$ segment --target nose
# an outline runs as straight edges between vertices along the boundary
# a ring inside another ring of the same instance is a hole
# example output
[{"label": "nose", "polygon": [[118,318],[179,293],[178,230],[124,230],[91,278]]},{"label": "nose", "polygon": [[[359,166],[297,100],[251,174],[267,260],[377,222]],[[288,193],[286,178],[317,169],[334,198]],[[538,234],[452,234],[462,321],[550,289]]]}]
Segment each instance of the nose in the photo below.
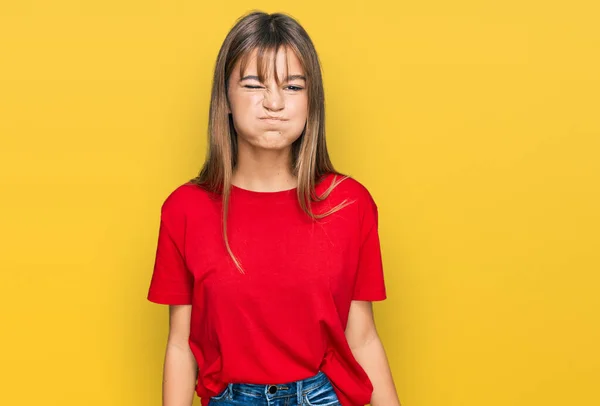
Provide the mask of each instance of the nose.
[{"label": "nose", "polygon": [[284,99],[279,89],[275,88],[276,89],[270,89],[264,92],[263,107],[271,111],[278,111],[284,109]]}]

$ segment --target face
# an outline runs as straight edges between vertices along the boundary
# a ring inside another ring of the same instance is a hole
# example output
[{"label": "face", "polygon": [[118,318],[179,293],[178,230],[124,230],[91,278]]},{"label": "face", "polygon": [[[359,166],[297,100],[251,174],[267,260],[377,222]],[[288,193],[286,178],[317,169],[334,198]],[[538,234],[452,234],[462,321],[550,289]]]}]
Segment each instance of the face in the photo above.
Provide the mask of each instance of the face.
[{"label": "face", "polygon": [[[307,120],[308,102],[305,75],[299,60],[293,51],[285,52],[282,47],[273,59],[274,51],[264,56],[271,62],[266,73],[265,83],[261,83],[258,78],[256,57],[257,51],[253,51],[249,57],[245,72],[240,76],[238,60],[229,79],[228,91],[228,97],[235,130],[238,135],[238,146],[246,143],[256,148],[273,150],[287,148],[301,136]],[[275,63],[276,73],[280,79],[281,85],[277,84],[273,69]],[[286,71],[286,62],[288,69],[288,77],[284,78]]]}]

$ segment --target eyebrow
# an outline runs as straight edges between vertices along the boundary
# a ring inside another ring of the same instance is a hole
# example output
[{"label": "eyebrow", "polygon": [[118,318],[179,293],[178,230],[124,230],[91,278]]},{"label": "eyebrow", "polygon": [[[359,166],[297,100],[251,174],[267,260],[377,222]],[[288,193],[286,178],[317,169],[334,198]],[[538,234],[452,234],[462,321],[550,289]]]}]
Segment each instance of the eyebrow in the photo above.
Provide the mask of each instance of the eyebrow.
[{"label": "eyebrow", "polygon": [[[301,75],[292,75],[288,76],[286,81],[288,82],[291,81],[298,79],[299,80],[304,80],[306,83],[306,79],[305,76]],[[255,80],[259,81],[259,77],[254,75],[248,75],[241,78],[240,81],[241,82],[245,80]]]}]

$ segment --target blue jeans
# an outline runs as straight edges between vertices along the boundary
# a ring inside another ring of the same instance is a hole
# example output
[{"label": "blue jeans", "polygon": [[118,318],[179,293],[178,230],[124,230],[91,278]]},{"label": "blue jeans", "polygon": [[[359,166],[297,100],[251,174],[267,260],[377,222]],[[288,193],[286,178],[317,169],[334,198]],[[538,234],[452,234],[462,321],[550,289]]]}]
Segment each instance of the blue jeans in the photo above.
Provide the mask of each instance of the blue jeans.
[{"label": "blue jeans", "polygon": [[308,378],[292,382],[271,385],[257,384],[231,383],[219,394],[210,399],[209,406],[240,406],[244,405],[265,406],[339,406],[341,405],[328,378],[323,372],[319,371],[316,375]]}]

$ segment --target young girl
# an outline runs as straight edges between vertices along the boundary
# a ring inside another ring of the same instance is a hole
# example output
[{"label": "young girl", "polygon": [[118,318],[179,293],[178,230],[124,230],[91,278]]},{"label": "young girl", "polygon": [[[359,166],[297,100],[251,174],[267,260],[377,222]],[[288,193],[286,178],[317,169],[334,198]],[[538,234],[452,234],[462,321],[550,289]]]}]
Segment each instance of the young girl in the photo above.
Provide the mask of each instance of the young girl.
[{"label": "young girl", "polygon": [[377,207],[367,189],[357,181],[335,171],[328,156],[325,138],[324,94],[318,57],[308,34],[294,19],[283,14],[251,13],[238,20],[225,39],[217,57],[210,103],[208,156],[199,176],[176,188],[162,204],[156,259],[147,298],[153,302],[170,305],[169,336],[164,363],[163,402],[165,406],[192,405],[194,389],[203,405],[340,406],[390,406],[399,405],[385,354],[374,325],[371,301],[386,299],[386,294],[377,226]]}]

